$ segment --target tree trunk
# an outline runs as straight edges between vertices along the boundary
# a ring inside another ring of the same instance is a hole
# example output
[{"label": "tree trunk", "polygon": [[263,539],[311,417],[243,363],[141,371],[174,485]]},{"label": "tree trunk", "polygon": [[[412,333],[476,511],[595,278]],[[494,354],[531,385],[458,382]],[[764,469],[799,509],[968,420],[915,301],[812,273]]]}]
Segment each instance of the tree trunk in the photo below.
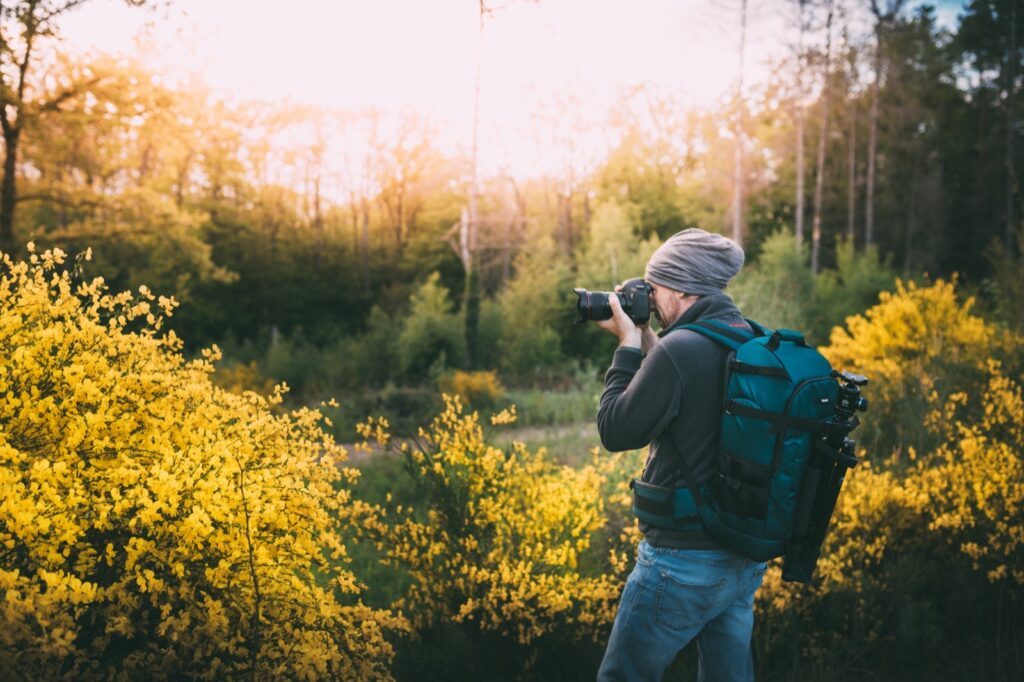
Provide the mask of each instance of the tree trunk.
[{"label": "tree trunk", "polygon": [[16,199],[16,182],[17,148],[19,133],[19,129],[13,128],[4,135],[5,145],[5,153],[2,186],[0,186],[0,250],[13,255],[15,247],[13,228]]},{"label": "tree trunk", "polygon": [[463,219],[464,230],[463,263],[465,269],[464,318],[464,337],[466,342],[468,366],[472,369],[476,366],[478,359],[480,284],[475,261],[478,237],[478,146],[479,106],[481,87],[481,63],[485,10],[484,0],[479,0],[478,11],[478,35],[474,92],[474,104],[471,153],[471,180],[468,213]]},{"label": "tree trunk", "polygon": [[829,0],[826,27],[826,52],[824,64],[824,79],[822,93],[822,119],[818,150],[812,233],[812,244],[811,263],[812,273],[816,275],[820,268],[820,251],[823,185],[825,166],[826,147],[828,138],[831,73],[830,74],[831,32],[834,9],[834,0]]},{"label": "tree trunk", "polygon": [[318,174],[314,180],[313,215],[313,225],[315,236],[316,247],[314,251],[313,265],[315,269],[319,269],[321,260],[325,247],[325,239],[321,200],[321,180]]},{"label": "tree trunk", "polygon": [[856,172],[856,151],[857,131],[856,104],[855,99],[851,96],[849,102],[849,128],[848,151],[847,225],[846,234],[851,246],[854,242],[855,236],[855,212],[857,183]]},{"label": "tree trunk", "polygon": [[504,228],[502,254],[502,283],[506,285],[509,281],[511,276],[511,236],[514,225],[519,219],[516,217],[504,220]]},{"label": "tree trunk", "polygon": [[362,225],[361,236],[361,269],[363,289],[364,293],[370,293],[369,250],[369,206],[368,201],[364,195],[361,200]]},{"label": "tree trunk", "polygon": [[847,63],[846,94],[848,109],[848,162],[847,195],[847,218],[846,237],[851,247],[855,246],[857,183],[856,149],[857,141],[857,126],[858,122],[856,88],[858,77],[857,58],[855,50],[850,46],[849,31],[849,17],[843,5],[840,5],[840,11],[843,18],[843,42]]},{"label": "tree trunk", "polygon": [[396,261],[401,260],[401,255],[403,243],[404,222],[405,214],[405,204],[404,197],[405,189],[403,180],[403,185],[399,187],[397,202],[397,214],[395,223]]},{"label": "tree trunk", "polygon": [[177,169],[177,181],[175,189],[175,195],[176,205],[180,208],[183,204],[186,185],[188,181],[188,176],[194,152],[190,151]]},{"label": "tree trunk", "polygon": [[876,45],[874,63],[875,78],[872,87],[872,95],[869,122],[869,130],[865,209],[865,245],[869,246],[874,243],[874,196],[876,167],[877,129],[879,109],[879,95],[881,75],[881,26],[880,21],[876,28]]},{"label": "tree trunk", "polygon": [[478,369],[480,365],[479,340],[479,322],[481,298],[480,278],[477,270],[478,266],[474,264],[473,268],[468,273],[466,279],[466,290],[464,296],[465,334],[466,338],[467,364],[470,370]]},{"label": "tree trunk", "polygon": [[795,231],[796,243],[798,250],[803,242],[805,205],[804,186],[805,182],[804,143],[805,113],[801,104],[797,114],[797,148],[796,171],[796,195],[795,218]]},{"label": "tree trunk", "polygon": [[806,112],[805,113],[804,66],[805,59],[804,50],[805,22],[805,10],[806,0],[799,0],[799,29],[797,90],[798,94],[797,111],[796,185],[795,228],[795,238],[798,251],[803,243],[805,204],[805,177],[804,141]]},{"label": "tree trunk", "polygon": [[903,269],[903,276],[909,279],[911,271],[913,240],[915,229],[918,189],[918,172],[920,149],[915,147],[910,180],[910,193],[905,232],[905,245]]},{"label": "tree trunk", "polygon": [[359,230],[359,210],[358,205],[354,196],[350,194],[350,199],[349,203],[350,209],[352,244],[352,253],[357,262],[361,262],[363,259],[360,247]]},{"label": "tree trunk", "polygon": [[525,198],[521,192],[515,179],[510,174],[508,177],[512,188],[515,206],[515,217],[514,222],[510,221],[506,224],[506,230],[503,254],[502,271],[503,283],[507,284],[511,276],[511,259],[513,230],[518,234],[522,234],[525,227],[527,210]]},{"label": "tree trunk", "polygon": [[747,0],[741,0],[739,62],[736,96],[736,120],[733,179],[734,183],[734,189],[732,207],[732,239],[742,245],[743,231],[743,157],[744,135],[743,96],[744,66],[747,10]]},{"label": "tree trunk", "polygon": [[1008,70],[1006,104],[1007,121],[1006,144],[1006,170],[1007,174],[1006,203],[1005,245],[1007,254],[1012,254],[1015,228],[1015,211],[1014,198],[1016,183],[1014,160],[1014,140],[1015,134],[1014,101],[1016,81],[1016,67],[1018,59],[1016,41],[1017,1],[1011,1],[1009,49],[1008,54]]},{"label": "tree trunk", "polygon": [[559,238],[565,251],[566,255],[571,256],[573,248],[572,190],[568,189],[564,192],[558,192],[558,218]]}]

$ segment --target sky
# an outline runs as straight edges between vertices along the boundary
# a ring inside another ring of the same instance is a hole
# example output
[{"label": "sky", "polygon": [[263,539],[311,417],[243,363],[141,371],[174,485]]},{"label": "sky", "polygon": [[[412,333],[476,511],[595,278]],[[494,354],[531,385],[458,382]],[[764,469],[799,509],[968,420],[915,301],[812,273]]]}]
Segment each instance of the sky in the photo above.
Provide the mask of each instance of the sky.
[{"label": "sky", "polygon": [[[174,0],[154,10],[132,9],[119,0],[92,0],[63,19],[60,30],[70,48],[139,55],[155,69],[171,76],[199,76],[217,95],[229,99],[305,104],[331,109],[356,110],[371,107],[387,112],[414,111],[438,122],[438,147],[470,147],[478,30],[478,0]],[[489,6],[503,5],[486,17],[481,52],[480,158],[485,169],[505,168],[520,176],[558,163],[546,142],[536,139],[537,122],[566,94],[579,100],[581,117],[601,120],[623,89],[643,82],[671,92],[692,106],[711,106],[734,87],[738,70],[739,0],[490,0]],[[745,78],[752,84],[768,76],[767,63],[787,49],[782,38],[786,19],[775,0],[751,0]],[[940,1],[939,20],[953,26],[959,2]]]}]

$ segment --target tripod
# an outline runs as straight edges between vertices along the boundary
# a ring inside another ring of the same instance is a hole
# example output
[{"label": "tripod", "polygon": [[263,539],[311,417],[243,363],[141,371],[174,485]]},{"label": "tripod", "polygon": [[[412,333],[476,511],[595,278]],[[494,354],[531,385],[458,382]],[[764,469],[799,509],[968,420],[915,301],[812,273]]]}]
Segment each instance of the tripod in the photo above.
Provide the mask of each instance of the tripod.
[{"label": "tripod", "polygon": [[840,380],[836,410],[833,419],[826,423],[823,433],[816,438],[808,463],[797,509],[791,538],[787,543],[782,576],[785,581],[810,583],[846,472],[859,462],[855,454],[856,443],[848,434],[861,423],[855,413],[867,410],[868,401],[861,396],[861,387],[868,383],[867,378],[844,371],[840,372],[833,370],[832,376]]}]

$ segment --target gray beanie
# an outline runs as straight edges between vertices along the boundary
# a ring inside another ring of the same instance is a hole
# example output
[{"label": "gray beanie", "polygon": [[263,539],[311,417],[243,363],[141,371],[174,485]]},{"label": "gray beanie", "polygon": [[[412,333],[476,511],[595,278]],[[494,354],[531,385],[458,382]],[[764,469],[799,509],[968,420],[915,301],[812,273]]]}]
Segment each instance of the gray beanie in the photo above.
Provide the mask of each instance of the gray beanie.
[{"label": "gray beanie", "polygon": [[743,250],[736,242],[724,236],[691,227],[675,234],[656,250],[648,262],[644,278],[656,284],[687,294],[702,296],[716,293],[725,288],[731,278],[740,271],[745,259]]}]

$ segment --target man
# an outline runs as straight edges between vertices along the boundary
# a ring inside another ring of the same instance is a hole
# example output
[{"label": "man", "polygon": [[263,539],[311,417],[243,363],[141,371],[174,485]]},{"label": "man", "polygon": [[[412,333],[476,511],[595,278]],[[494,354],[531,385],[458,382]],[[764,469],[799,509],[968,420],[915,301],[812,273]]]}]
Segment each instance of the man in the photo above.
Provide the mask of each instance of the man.
[{"label": "man", "polygon": [[[724,288],[743,266],[744,254],[740,246],[726,237],[690,228],[671,237],[651,257],[644,277],[652,287],[653,311],[663,330],[656,336],[647,325],[639,329],[623,311],[616,296],[609,296],[613,317],[599,324],[620,339],[607,375],[598,416],[600,437],[607,450],[618,451],[651,445],[641,481],[666,488],[685,486],[690,476],[701,486],[712,477],[725,388],[724,377],[728,350],[703,336],[677,327],[701,320],[719,320],[743,330],[750,329]],[[657,527],[641,522],[644,537],[639,546],[636,564],[626,583],[607,649],[598,676],[599,680],[660,680],[677,654],[693,639],[697,640],[700,680],[753,680],[751,645],[754,595],[761,582],[766,564],[752,561],[720,546],[696,519],[681,527]]]}]

